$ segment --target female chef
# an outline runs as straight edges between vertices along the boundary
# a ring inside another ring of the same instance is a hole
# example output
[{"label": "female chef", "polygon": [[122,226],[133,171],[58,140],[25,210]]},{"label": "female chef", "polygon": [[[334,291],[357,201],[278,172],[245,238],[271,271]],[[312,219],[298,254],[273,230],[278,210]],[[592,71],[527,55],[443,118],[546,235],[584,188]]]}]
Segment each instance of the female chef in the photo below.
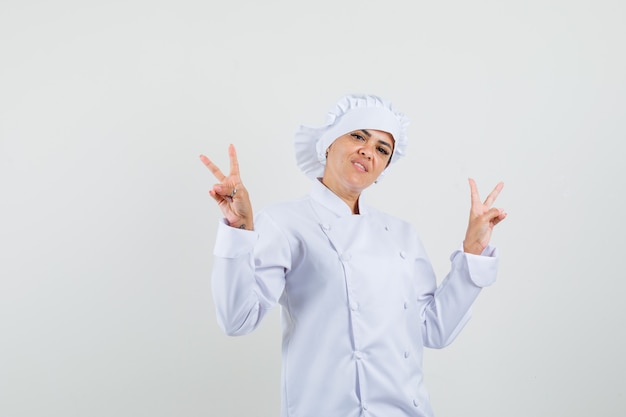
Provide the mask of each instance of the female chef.
[{"label": "female chef", "polygon": [[300,127],[295,138],[296,160],[302,171],[312,179],[312,189],[306,198],[273,205],[254,215],[248,193],[240,177],[235,146],[229,146],[230,172],[227,176],[206,155],[199,156],[219,182],[208,191],[222,211],[224,218],[219,223],[214,254],[212,288],[219,324],[228,335],[244,335],[255,329],[269,310],[278,303],[281,307],[283,333],[281,417],[425,417],[433,414],[423,382],[422,359],[423,347],[440,348],[450,343],[469,319],[470,308],[482,288],[496,281],[497,251],[489,243],[493,227],[506,217],[506,212],[492,206],[503,186],[500,182],[482,203],[475,183],[470,178],[471,208],[468,226],[463,244],[451,256],[451,269],[439,287],[425,250],[414,228],[406,222],[367,205],[361,193],[379,179],[389,165],[402,157],[406,148],[408,119],[387,101],[372,95],[349,95],[341,99],[329,112],[326,124],[320,127]]}]

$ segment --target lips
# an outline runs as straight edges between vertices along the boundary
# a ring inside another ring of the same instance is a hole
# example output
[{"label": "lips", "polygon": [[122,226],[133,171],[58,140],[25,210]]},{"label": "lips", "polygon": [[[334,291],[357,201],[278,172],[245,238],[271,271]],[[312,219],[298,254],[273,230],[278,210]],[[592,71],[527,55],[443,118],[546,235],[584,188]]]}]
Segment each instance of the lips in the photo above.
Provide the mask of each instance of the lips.
[{"label": "lips", "polygon": [[354,166],[359,170],[363,172],[367,172],[369,171],[365,164],[356,160],[352,161],[353,166]]}]

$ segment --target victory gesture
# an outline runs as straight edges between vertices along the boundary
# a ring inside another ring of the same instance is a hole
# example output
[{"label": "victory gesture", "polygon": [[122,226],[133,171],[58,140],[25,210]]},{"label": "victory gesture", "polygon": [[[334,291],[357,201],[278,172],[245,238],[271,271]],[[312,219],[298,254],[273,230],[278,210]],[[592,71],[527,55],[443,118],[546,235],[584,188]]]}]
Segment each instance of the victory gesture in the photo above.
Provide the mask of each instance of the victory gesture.
[{"label": "victory gesture", "polygon": [[491,207],[505,184],[499,182],[494,189],[487,197],[485,201],[481,203],[475,181],[470,178],[469,182],[471,193],[471,207],[468,227],[463,245],[464,251],[470,253],[480,255],[484,249],[489,243],[494,226],[506,218],[507,213],[501,209]]},{"label": "victory gesture", "polygon": [[253,213],[251,204],[248,193],[241,181],[236,151],[232,143],[228,150],[230,161],[230,172],[228,176],[224,175],[220,169],[205,155],[200,155],[200,159],[204,164],[213,174],[219,182],[210,189],[209,193],[218,204],[226,220],[230,226],[242,229],[253,230]]}]

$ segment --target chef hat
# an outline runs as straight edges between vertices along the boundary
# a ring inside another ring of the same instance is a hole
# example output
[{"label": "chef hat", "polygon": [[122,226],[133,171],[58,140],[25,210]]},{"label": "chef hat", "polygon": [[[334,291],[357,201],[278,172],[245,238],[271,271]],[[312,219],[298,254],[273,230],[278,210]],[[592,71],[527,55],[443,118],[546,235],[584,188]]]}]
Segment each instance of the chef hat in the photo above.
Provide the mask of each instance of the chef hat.
[{"label": "chef hat", "polygon": [[405,115],[395,110],[390,102],[373,95],[347,95],[342,98],[329,110],[325,125],[318,127],[300,126],[296,133],[294,142],[297,166],[310,178],[323,177],[326,160],[326,150],[338,137],[355,130],[367,129],[384,131],[390,133],[395,141],[394,149],[390,163],[393,163],[405,155],[407,140],[406,132],[409,122]]}]

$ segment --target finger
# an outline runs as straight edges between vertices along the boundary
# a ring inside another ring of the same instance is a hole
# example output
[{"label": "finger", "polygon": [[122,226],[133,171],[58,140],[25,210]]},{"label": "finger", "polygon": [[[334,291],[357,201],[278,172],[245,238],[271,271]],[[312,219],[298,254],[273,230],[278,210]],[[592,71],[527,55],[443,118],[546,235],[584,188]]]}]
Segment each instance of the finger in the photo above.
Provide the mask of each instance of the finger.
[{"label": "finger", "polygon": [[209,189],[209,194],[218,204],[222,202],[224,199],[225,198],[215,192],[215,190],[211,189],[210,191]]},{"label": "finger", "polygon": [[204,164],[213,174],[218,180],[218,181],[222,182],[226,178],[225,176],[221,171],[209,158],[204,155],[200,155],[200,159]]},{"label": "finger", "polygon": [[233,176],[239,177],[239,167],[236,150],[233,144],[229,145],[230,168],[230,175]]},{"label": "finger", "polygon": [[471,194],[471,203],[472,207],[476,206],[481,204],[480,199],[477,188],[476,182],[472,178],[468,178]]},{"label": "finger", "polygon": [[501,213],[499,216],[492,220],[492,222],[494,226],[498,224],[507,217],[507,213],[503,211],[501,211]]},{"label": "finger", "polygon": [[239,190],[234,186],[218,184],[216,184],[213,188],[214,191],[221,196],[226,199],[230,201],[232,201],[235,196],[238,192]]},{"label": "finger", "polygon": [[500,193],[504,186],[503,182],[499,182],[494,189],[487,197],[484,203],[487,207],[491,207]]},{"label": "finger", "polygon": [[[484,219],[490,222],[498,221],[502,220],[499,218],[503,215],[503,211],[497,208],[491,208],[491,209],[484,213],[483,216]],[[496,220],[499,219],[501,220]]]}]

